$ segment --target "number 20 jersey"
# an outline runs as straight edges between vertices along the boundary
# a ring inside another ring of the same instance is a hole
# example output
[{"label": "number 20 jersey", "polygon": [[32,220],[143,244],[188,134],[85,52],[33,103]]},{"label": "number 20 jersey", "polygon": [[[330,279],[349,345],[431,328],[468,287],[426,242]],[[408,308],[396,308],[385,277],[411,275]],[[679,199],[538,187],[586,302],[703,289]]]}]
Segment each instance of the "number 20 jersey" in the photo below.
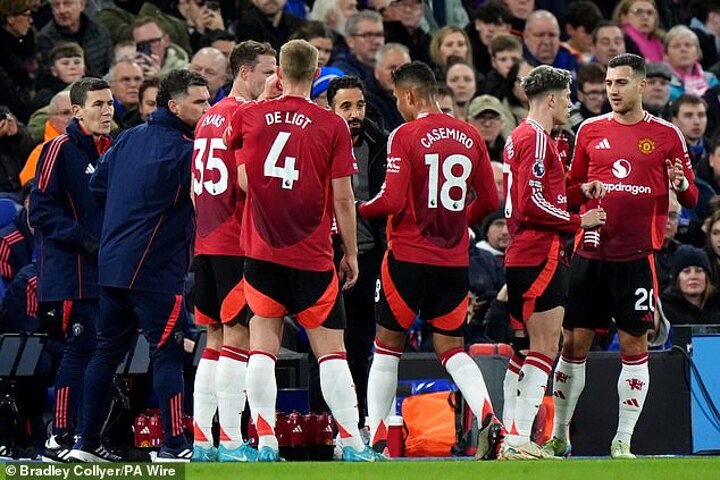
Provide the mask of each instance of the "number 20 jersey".
[{"label": "number 20 jersey", "polygon": [[195,255],[217,255],[240,256],[244,255],[239,239],[245,195],[237,186],[237,169],[234,150],[227,149],[223,141],[223,134],[236,110],[248,102],[240,98],[227,97],[209,109],[196,125],[192,169],[192,182],[196,219]]},{"label": "number 20 jersey", "polygon": [[256,103],[235,111],[228,140],[230,148],[241,148],[240,161],[246,165],[248,188],[241,237],[247,257],[303,270],[326,271],[334,269],[331,239],[331,228],[334,209],[331,180],[351,176],[356,170],[349,127],[341,117],[303,98],[292,96],[283,96],[278,99]]}]

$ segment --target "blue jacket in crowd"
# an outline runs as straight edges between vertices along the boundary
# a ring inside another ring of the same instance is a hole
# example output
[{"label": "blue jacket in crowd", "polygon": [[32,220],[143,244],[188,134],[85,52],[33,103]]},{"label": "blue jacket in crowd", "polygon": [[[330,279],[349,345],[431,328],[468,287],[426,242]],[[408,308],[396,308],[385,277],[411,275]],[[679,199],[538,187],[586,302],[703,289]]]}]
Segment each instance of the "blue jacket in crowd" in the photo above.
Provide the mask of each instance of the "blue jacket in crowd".
[{"label": "blue jacket in crowd", "polygon": [[102,215],[97,203],[88,189],[88,180],[95,170],[98,159],[111,143],[110,137],[103,136],[96,142],[93,137],[83,131],[77,120],[73,119],[68,125],[66,133],[55,138],[44,146],[39,159],[35,177],[36,181],[30,193],[30,223],[35,229],[35,245],[38,258],[38,301],[58,301],[72,299],[97,298],[97,249],[102,221]]},{"label": "blue jacket in crowd", "polygon": [[19,270],[33,260],[33,248],[34,237],[30,230],[27,217],[28,213],[25,208],[21,208],[11,223],[0,229],[0,277],[8,284]]},{"label": "blue jacket in crowd", "polygon": [[193,148],[193,130],[166,108],[158,108],[145,123],[122,133],[100,161],[97,170],[90,180],[90,189],[104,207],[104,216],[99,256],[99,284],[103,286],[163,293],[179,293],[183,291],[184,280],[188,269],[194,229],[194,212],[190,197],[191,163]]}]

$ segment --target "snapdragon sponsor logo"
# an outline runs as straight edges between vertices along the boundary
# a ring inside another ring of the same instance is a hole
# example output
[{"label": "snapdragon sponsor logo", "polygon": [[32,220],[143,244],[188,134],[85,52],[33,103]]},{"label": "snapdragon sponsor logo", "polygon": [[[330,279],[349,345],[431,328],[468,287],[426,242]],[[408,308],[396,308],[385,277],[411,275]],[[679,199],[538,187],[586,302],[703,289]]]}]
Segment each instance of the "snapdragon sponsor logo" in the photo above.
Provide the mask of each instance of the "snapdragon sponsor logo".
[{"label": "snapdragon sponsor logo", "polygon": [[604,183],[605,188],[608,193],[615,192],[622,192],[629,193],[633,195],[648,194],[652,193],[652,188],[648,186],[628,184],[621,182],[619,183]]}]

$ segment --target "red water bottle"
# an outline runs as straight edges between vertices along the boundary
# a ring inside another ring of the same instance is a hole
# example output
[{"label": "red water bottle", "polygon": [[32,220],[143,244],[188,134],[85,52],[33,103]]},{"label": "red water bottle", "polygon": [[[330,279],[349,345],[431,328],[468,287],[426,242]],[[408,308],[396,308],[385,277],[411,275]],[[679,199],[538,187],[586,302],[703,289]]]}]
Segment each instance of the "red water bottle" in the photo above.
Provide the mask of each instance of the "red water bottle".
[{"label": "red water bottle", "polygon": [[282,458],[290,458],[291,451],[290,446],[290,434],[287,417],[284,412],[277,411],[276,414],[275,434],[278,441],[279,452]]},{"label": "red water bottle", "polygon": [[306,450],[310,460],[318,460],[319,430],[318,418],[316,414],[311,412],[304,416],[305,442]]},{"label": "red water bottle", "polygon": [[333,459],[334,445],[334,436],[335,436],[332,424],[333,420],[332,416],[327,413],[329,412],[323,412],[318,419],[318,441],[319,445],[318,452],[318,459],[321,460],[329,461]]},{"label": "red water bottle", "polygon": [[251,447],[256,448],[258,447],[258,435],[257,430],[252,418],[249,418],[247,426],[247,436]]},{"label": "red water bottle", "polygon": [[163,440],[163,431],[161,419],[159,414],[153,414],[149,420],[149,428],[150,442],[152,447],[161,447]]},{"label": "red water bottle", "polygon": [[149,431],[148,420],[147,416],[144,414],[140,414],[135,420],[133,428],[134,430],[134,443],[135,447],[142,448],[146,448],[151,446]]},{"label": "red water bottle", "polygon": [[403,431],[403,420],[402,416],[394,415],[389,417],[388,422],[387,445],[388,455],[393,458],[402,457],[404,448]]},{"label": "red water bottle", "polygon": [[569,142],[567,137],[565,133],[561,130],[553,135],[553,140],[555,141],[558,152],[559,157],[566,171],[569,167]]},{"label": "red water bottle", "polygon": [[295,411],[288,416],[288,427],[290,434],[290,440],[291,458],[294,460],[303,460],[305,457],[305,434],[302,415],[296,411]]},{"label": "red water bottle", "polygon": [[[599,247],[601,236],[601,228],[600,226],[584,230],[582,244],[582,249],[589,252],[595,252]],[[587,211],[597,208],[601,208],[600,200],[595,199],[590,199],[587,203]]]}]

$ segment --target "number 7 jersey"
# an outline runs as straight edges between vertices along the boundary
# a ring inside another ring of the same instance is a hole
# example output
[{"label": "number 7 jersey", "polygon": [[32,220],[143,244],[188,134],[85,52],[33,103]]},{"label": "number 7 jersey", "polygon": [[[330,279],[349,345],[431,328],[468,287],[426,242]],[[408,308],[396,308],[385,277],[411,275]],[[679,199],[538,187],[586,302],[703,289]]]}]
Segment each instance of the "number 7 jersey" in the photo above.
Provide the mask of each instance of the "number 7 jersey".
[{"label": "number 7 jersey", "polygon": [[[468,251],[468,223],[476,223],[498,206],[498,195],[485,143],[473,126],[442,113],[424,114],[394,130],[389,137],[386,179],[379,195],[359,208],[360,215],[369,218],[391,215],[388,234],[389,246],[397,260],[436,266],[467,266],[469,262]],[[471,206],[466,206],[472,189],[475,198]]]},{"label": "number 7 jersey", "polygon": [[241,238],[247,257],[271,262],[297,269],[316,271],[327,271],[334,268],[331,232],[334,209],[331,180],[351,176],[356,170],[350,133],[346,122],[336,114],[300,97],[284,96],[277,99],[251,104],[235,112],[228,137],[228,147],[232,149],[240,148],[239,162],[244,164],[247,172],[248,188],[243,218]]}]

